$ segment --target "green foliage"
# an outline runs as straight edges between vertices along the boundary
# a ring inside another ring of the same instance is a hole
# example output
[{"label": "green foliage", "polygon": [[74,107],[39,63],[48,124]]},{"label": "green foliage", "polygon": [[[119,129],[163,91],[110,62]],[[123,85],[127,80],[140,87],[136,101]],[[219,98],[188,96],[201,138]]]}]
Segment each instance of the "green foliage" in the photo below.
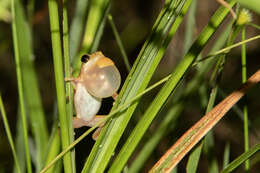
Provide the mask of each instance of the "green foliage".
[{"label": "green foliage", "polygon": [[[218,99],[218,92],[222,91],[221,76],[225,76],[226,72],[223,68],[227,61],[232,60],[228,53],[235,47],[241,46],[242,82],[247,81],[247,50],[246,43],[260,38],[259,34],[246,40],[247,27],[251,26],[258,28],[260,27],[251,20],[249,11],[238,9],[238,20],[229,20],[223,27],[221,24],[229,14],[229,10],[224,7],[219,7],[201,32],[197,27],[201,24],[196,20],[197,10],[201,5],[199,1],[185,0],[166,0],[157,15],[153,14],[155,21],[148,36],[144,35],[138,37],[138,30],[134,30],[125,37],[124,31],[128,31],[132,27],[122,29],[124,22],[129,24],[133,21],[121,21],[125,14],[117,16],[125,7],[116,8],[123,3],[113,3],[108,0],[79,0],[75,2],[64,0],[59,4],[57,0],[48,0],[49,38],[52,50],[53,66],[48,66],[54,70],[56,92],[57,114],[58,118],[50,118],[56,122],[45,123],[48,115],[44,113],[38,78],[34,57],[39,49],[38,45],[34,43],[38,16],[45,15],[38,11],[37,1],[29,0],[25,9],[19,0],[12,0],[10,4],[7,0],[0,3],[0,20],[12,23],[13,44],[19,100],[17,124],[17,135],[14,142],[9,125],[1,96],[0,97],[0,107],[6,131],[7,137],[11,147],[16,172],[36,172],[75,172],[78,159],[75,158],[75,146],[101,124],[105,123],[99,136],[87,157],[79,161],[84,166],[76,169],[84,172],[108,172],[113,173],[125,171],[133,172],[142,172],[142,169],[152,169],[150,158],[153,164],[173,142],[172,138],[179,138],[175,133],[178,128],[182,130],[191,127],[181,124],[183,116],[189,109],[191,101],[197,108],[198,112],[208,112],[213,108]],[[121,70],[123,78],[127,76],[112,109],[106,118],[102,120],[74,140],[74,134],[78,134],[72,127],[73,107],[73,85],[64,82],[64,78],[78,73],[80,66],[79,58],[82,54],[91,53],[101,49],[109,54],[113,54],[111,47],[115,47],[122,59],[116,59],[115,65],[125,64]],[[230,163],[229,159],[233,144],[230,139],[225,148],[223,167],[222,172],[230,172],[245,162],[245,170],[250,171],[248,159],[260,149],[259,144],[250,148],[249,140],[251,128],[255,128],[254,123],[249,120],[249,106],[244,103],[244,147],[245,152]],[[201,161],[201,154],[209,158],[208,166],[210,171],[217,170],[217,162],[219,158],[211,150],[218,144],[213,137],[214,132],[210,131],[201,143],[193,149],[186,167],[187,172],[198,172]],[[146,38],[136,58],[124,48],[128,46],[124,39],[129,37],[138,38]],[[182,43],[182,51],[176,50],[169,46],[171,41],[179,37],[175,33],[182,28],[181,24],[189,9],[184,33],[185,38],[177,43]],[[183,56],[175,67],[167,66],[172,59],[167,59],[167,65],[160,68],[159,62],[166,63],[161,59],[172,51],[180,57],[177,52],[183,52]],[[171,166],[170,160],[185,149],[185,144],[168,157],[164,158],[161,165],[153,167],[152,172],[160,172]],[[245,3],[239,0],[231,0],[228,5],[234,6],[236,2],[259,14],[259,2],[255,0]],[[145,28],[145,20],[139,23],[132,14],[134,24],[142,23],[135,28]],[[233,43],[240,31],[242,35],[242,42]],[[214,32],[225,28],[223,32],[215,37]],[[166,71],[172,73],[164,78],[159,73],[165,73]],[[202,91],[198,98],[193,101],[194,96],[198,91]],[[154,88],[166,82],[160,89],[155,91]],[[105,31],[108,30],[115,35],[110,37]],[[152,79],[153,75],[155,79],[163,78],[156,83]],[[205,80],[205,76],[211,76],[210,82]],[[51,125],[53,129],[50,136],[48,129]],[[134,65],[130,65],[130,60],[134,60]],[[10,15],[10,6],[11,5],[12,21]],[[75,9],[70,7],[71,4],[75,5]],[[177,172],[176,166],[172,171]],[[103,42],[108,45],[106,49]],[[223,45],[228,46],[222,50]],[[192,78],[185,76],[191,74]],[[149,83],[155,83],[149,87]],[[197,133],[196,129],[191,133]],[[86,147],[92,147],[86,143]],[[4,48],[0,46],[0,51]],[[197,39],[193,38],[198,35]]]}]

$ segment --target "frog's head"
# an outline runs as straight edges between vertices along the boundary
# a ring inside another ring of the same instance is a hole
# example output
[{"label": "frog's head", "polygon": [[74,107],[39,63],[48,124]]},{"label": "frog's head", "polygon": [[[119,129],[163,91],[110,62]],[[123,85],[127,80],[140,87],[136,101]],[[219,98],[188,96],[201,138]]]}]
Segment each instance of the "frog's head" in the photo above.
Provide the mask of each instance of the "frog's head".
[{"label": "frog's head", "polygon": [[80,77],[86,88],[89,93],[94,96],[100,98],[104,98],[109,97],[116,93],[120,86],[121,81],[121,77],[119,71],[112,60],[106,57],[101,53],[103,52],[98,52],[88,55],[83,55],[81,59],[82,65],[80,75]]}]

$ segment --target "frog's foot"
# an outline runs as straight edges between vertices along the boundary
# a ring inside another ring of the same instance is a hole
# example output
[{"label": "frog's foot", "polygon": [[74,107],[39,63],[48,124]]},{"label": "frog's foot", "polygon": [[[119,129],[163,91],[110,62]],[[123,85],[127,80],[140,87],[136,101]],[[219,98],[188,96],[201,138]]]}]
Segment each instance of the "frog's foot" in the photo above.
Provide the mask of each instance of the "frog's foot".
[{"label": "frog's foot", "polygon": [[113,99],[116,100],[118,96],[118,93],[114,93],[112,96]]},{"label": "frog's foot", "polygon": [[[103,115],[96,115],[92,120],[88,121],[86,121],[80,118],[76,117],[73,118],[73,127],[75,128],[79,128],[85,126],[92,127],[94,126],[102,120],[105,116]],[[103,124],[100,124],[98,129],[93,133],[92,137],[95,141],[97,139],[103,126],[104,126],[105,122],[101,123]]]},{"label": "frog's foot", "polygon": [[223,6],[227,8],[230,12],[233,18],[236,19],[237,18],[236,14],[231,7],[226,1],[222,0],[215,0]]}]

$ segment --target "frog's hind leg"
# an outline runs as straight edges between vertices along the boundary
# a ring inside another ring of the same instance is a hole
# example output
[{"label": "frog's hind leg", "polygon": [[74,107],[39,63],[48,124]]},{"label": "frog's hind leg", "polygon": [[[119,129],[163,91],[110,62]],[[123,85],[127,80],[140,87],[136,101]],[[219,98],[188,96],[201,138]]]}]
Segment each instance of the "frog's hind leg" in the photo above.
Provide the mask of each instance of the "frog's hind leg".
[{"label": "frog's hind leg", "polygon": [[[97,115],[90,121],[85,121],[82,119],[75,117],[73,119],[73,127],[75,128],[79,128],[85,126],[92,127],[94,126],[102,120],[105,116],[103,115]],[[93,134],[92,137],[95,140],[97,140],[98,137],[103,126],[104,126],[105,122],[104,122],[100,124]]]},{"label": "frog's hind leg", "polygon": [[[85,126],[92,127],[94,126],[102,120],[105,116],[103,115],[96,115],[92,120],[88,121],[86,121],[80,118],[74,117],[73,120],[73,127],[75,128],[79,128]],[[105,124],[103,122],[101,125],[98,126],[101,127]]]}]

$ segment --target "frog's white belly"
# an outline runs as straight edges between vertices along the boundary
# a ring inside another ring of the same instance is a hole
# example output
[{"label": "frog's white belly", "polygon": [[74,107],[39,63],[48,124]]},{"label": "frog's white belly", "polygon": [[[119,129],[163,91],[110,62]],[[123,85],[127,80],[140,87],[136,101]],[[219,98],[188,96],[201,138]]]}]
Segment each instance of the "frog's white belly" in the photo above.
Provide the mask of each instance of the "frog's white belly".
[{"label": "frog's white belly", "polygon": [[82,119],[86,121],[89,121],[96,115],[100,108],[101,104],[101,98],[97,98],[89,94],[85,87],[82,84],[78,83],[77,82],[76,87],[77,88],[74,94],[74,103],[77,116],[77,117]]}]

